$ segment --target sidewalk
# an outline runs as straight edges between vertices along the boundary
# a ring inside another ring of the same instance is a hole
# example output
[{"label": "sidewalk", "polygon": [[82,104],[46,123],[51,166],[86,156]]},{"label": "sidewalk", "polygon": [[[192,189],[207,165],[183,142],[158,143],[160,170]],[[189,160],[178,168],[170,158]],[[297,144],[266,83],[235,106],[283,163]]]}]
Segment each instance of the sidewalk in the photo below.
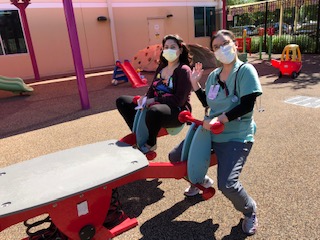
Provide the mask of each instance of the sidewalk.
[{"label": "sidewalk", "polygon": [[[255,65],[259,73],[264,93],[257,103],[255,117],[258,126],[255,143],[242,174],[241,180],[246,189],[255,199],[258,205],[259,232],[250,239],[300,239],[319,239],[320,233],[319,165],[320,147],[320,108],[311,108],[289,104],[284,102],[288,98],[300,95],[320,98],[320,55],[303,55],[303,67],[300,75],[295,80],[285,77],[278,79],[277,72],[265,57],[260,61],[253,53],[249,58],[249,62]],[[136,95],[145,93],[146,88],[132,88],[129,83],[111,86],[112,73],[87,78],[87,83],[91,108],[85,111],[81,110],[80,101],[75,80],[71,80],[33,86],[35,90],[32,96],[14,96],[8,92],[0,91],[0,137],[1,167],[60,150],[109,139],[118,139],[127,134],[129,130],[115,108],[115,98],[122,94]],[[244,239],[247,237],[241,233],[241,214],[236,211],[228,200],[218,190],[212,199],[203,202],[199,197],[184,199],[183,192],[188,184],[185,180],[165,179],[148,179],[135,182],[119,188],[123,210],[131,217],[136,217],[139,222],[138,226],[118,236],[115,240],[132,240],[168,239],[183,240]],[[167,153],[184,138],[188,129],[184,128],[178,136],[167,136],[159,138],[156,161],[162,162],[167,161]],[[0,239],[15,240],[25,237],[25,228],[22,223],[0,232]],[[203,118],[203,107],[192,94],[193,114],[196,118]],[[211,167],[208,173],[212,178],[216,178],[216,167]],[[153,74],[147,72],[146,77],[150,80]],[[258,107],[265,110],[259,112]],[[205,75],[211,71],[206,70]]]}]

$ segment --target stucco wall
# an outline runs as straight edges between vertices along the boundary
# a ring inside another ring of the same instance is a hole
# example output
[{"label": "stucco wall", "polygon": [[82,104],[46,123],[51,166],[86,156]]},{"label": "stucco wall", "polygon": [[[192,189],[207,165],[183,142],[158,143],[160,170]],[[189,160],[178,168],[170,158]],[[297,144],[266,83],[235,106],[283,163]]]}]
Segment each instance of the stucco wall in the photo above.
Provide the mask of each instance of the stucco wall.
[{"label": "stucco wall", "polygon": [[[193,6],[215,6],[217,2],[209,1],[158,1],[154,0],[146,1],[96,0],[80,0],[73,3],[83,62],[85,70],[95,70],[113,66],[116,60],[132,59],[135,53],[149,45],[149,38],[148,19],[162,19],[164,30],[164,34],[177,33],[188,43],[197,43],[205,46],[209,46],[210,37],[194,38]],[[41,78],[48,76],[74,73],[73,61],[67,29],[62,0],[52,0],[48,1],[32,0],[26,11],[33,44]],[[0,75],[13,77],[17,76],[31,80],[34,76],[29,54],[17,54],[0,56]],[[17,9],[7,0],[0,0],[0,10],[11,9]],[[97,21],[98,16],[107,16],[107,21],[101,22]],[[108,6],[112,6],[113,19],[109,15]],[[173,15],[169,18],[165,17],[169,14]],[[162,38],[158,38],[160,43]]]}]

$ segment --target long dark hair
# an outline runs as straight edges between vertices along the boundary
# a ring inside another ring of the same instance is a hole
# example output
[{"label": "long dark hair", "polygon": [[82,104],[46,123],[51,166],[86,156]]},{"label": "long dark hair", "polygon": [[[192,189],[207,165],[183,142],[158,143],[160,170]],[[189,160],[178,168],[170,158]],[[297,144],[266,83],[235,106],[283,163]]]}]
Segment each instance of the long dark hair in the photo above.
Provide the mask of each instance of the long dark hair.
[{"label": "long dark hair", "polygon": [[184,49],[183,50],[179,57],[179,60],[181,64],[184,64],[190,66],[192,62],[192,58],[189,53],[190,52],[189,49],[180,36],[176,34],[169,34],[164,37],[162,41],[162,50],[160,56],[160,66],[164,67],[168,65],[168,61],[162,56],[164,46],[166,41],[170,39],[174,40],[180,48]]}]

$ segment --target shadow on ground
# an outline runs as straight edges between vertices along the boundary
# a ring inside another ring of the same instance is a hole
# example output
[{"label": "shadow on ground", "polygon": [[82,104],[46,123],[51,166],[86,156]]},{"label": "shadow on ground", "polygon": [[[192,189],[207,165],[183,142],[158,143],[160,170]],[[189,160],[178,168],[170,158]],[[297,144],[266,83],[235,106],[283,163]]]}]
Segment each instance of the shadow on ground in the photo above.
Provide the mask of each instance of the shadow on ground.
[{"label": "shadow on ground", "polygon": [[[125,94],[132,95],[142,95],[147,91],[147,87],[137,88],[133,88],[131,84],[127,82],[114,86],[111,84],[112,74],[104,74],[106,75],[86,77],[86,81],[88,92],[90,105],[90,109],[86,110],[82,109],[76,80],[62,80],[58,82],[44,81],[32,86],[35,91],[29,96],[14,95],[10,92],[0,91],[0,110],[1,114],[0,125],[0,139],[3,138],[27,132],[78,119],[83,117],[116,109],[115,100],[118,96]],[[300,74],[295,80],[288,77],[274,80],[274,76],[278,74],[278,70],[270,65],[270,61],[266,60],[259,60],[255,55],[248,59],[256,68],[260,76],[273,79],[265,85],[278,85],[290,82],[290,86],[285,86],[295,89],[307,88],[320,82],[320,77],[319,71],[320,65],[320,55],[310,55],[303,55],[303,66]],[[150,72],[143,72],[150,84],[154,73]],[[211,70],[207,68],[201,82],[204,83],[208,74]]]},{"label": "shadow on ground", "polygon": [[154,179],[150,180],[141,180],[130,183],[120,187],[118,189],[121,204],[125,213],[131,218],[137,218],[142,212],[145,207],[154,203],[160,200],[164,197],[164,191],[159,188],[162,182],[158,179]]},{"label": "shadow on ground", "polygon": [[[143,236],[140,240],[164,239],[189,240],[215,240],[215,233],[219,227],[219,224],[214,224],[212,219],[209,219],[200,223],[193,221],[180,221],[176,219],[189,208],[203,201],[202,196],[198,195],[194,197],[186,198],[152,218],[148,220],[140,227],[140,231]],[[163,197],[164,191],[159,188],[162,182],[158,179],[154,179],[152,180],[141,180],[119,187],[118,190],[122,207],[122,208],[129,218],[138,218],[143,211],[145,207],[154,203],[162,199]],[[222,238],[222,240],[240,240],[248,238],[242,231],[242,218],[238,225],[232,227],[230,234]]]},{"label": "shadow on ground", "polygon": [[140,231],[143,236],[140,240],[161,239],[171,239],[182,240],[195,239],[212,240],[216,239],[214,236],[214,232],[218,229],[219,225],[212,223],[212,218],[200,223],[193,221],[180,221],[175,219],[182,214],[190,207],[195,205],[203,200],[199,194],[198,196],[191,198],[186,198],[179,202],[178,202],[168,209],[164,211],[152,218],[148,220],[140,227]]},{"label": "shadow on ground", "polygon": [[[272,85],[277,84],[279,85],[287,83],[291,83],[290,88],[295,89],[301,89],[308,88],[312,86],[320,83],[320,75],[319,71],[320,67],[320,55],[307,54],[309,55],[303,55],[302,59],[303,59],[301,71],[297,78],[293,79],[289,76],[283,76],[274,80],[274,76],[278,76],[279,70],[275,68],[271,65],[270,61],[266,60],[256,60],[252,61],[258,72],[260,77],[264,76],[268,79],[269,78],[273,79],[266,85]],[[276,56],[275,59],[279,59]]]},{"label": "shadow on ground", "polygon": [[[108,111],[116,109],[115,99],[122,94],[137,95],[143,94],[147,91],[147,87],[137,88],[133,88],[131,84],[127,82],[115,86],[111,85],[112,75],[101,75],[103,76],[88,77],[86,80],[89,97],[90,109],[84,111],[82,108],[76,80],[71,80],[55,82],[44,81],[39,84],[33,85],[34,91],[31,95],[15,95],[10,92],[4,91],[0,91],[0,108],[1,116],[0,123],[1,129],[0,134],[0,138],[3,138],[27,132],[78,119],[83,117]],[[148,80],[151,81],[154,73],[146,73]]]}]

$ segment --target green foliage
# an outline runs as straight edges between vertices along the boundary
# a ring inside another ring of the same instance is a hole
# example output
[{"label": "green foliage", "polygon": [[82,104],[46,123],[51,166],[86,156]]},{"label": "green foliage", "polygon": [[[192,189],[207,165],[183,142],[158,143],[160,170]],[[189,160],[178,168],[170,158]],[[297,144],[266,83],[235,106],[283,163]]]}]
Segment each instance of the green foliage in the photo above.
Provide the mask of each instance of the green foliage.
[{"label": "green foliage", "polygon": [[251,51],[252,53],[256,53],[259,52],[260,37],[252,37],[251,40]]},{"label": "green foliage", "polygon": [[317,21],[318,13],[318,9],[316,5],[302,5],[299,12],[300,14],[300,19],[304,19],[306,21],[311,21],[309,20]]},{"label": "green foliage", "polygon": [[298,36],[292,36],[290,40],[290,43],[294,43],[298,45],[299,45],[300,49],[302,53],[314,53],[316,49],[316,42],[315,37],[311,37],[307,35],[300,35]]},{"label": "green foliage", "polygon": [[288,44],[295,44],[299,45],[299,47],[302,53],[314,53],[316,48],[315,40],[311,37],[307,35],[284,35],[280,37],[275,37],[272,42],[272,51],[275,53],[281,53],[284,47]]},{"label": "green foliage", "polygon": [[[249,5],[241,6],[234,6],[240,4],[256,2],[261,2],[257,0],[227,0],[227,6],[232,6],[236,7],[236,9],[241,8],[244,12],[239,15],[236,10],[233,20],[227,22],[228,29],[234,32],[237,38],[242,37],[243,29],[247,29],[247,35],[252,38],[251,49],[251,53],[259,52],[259,43],[258,30],[261,26],[266,29],[269,27],[275,27],[275,34],[272,38],[272,53],[282,53],[283,49],[286,45],[291,43],[298,44],[302,53],[315,53],[320,50],[316,48],[316,42],[319,41],[316,36],[317,34],[317,24],[319,12],[317,1],[304,1],[302,5],[297,6],[295,1],[282,1],[283,10],[282,17],[283,26],[282,29],[282,36],[279,36],[279,27],[280,15],[281,15],[279,7],[272,9],[268,8],[266,13],[262,5],[262,8],[254,9],[254,11],[250,10]],[[263,51],[268,52],[268,43],[269,36],[263,41]],[[255,29],[251,31],[252,25],[255,25]],[[268,5],[265,2],[260,4]]]},{"label": "green foliage", "polygon": [[[301,51],[301,53],[314,53],[316,49],[316,42],[314,38],[307,35],[286,35],[278,36],[274,35],[273,37],[272,35],[272,53],[281,54],[285,46],[289,44],[298,44]],[[258,53],[259,51],[260,37],[258,36],[254,36],[252,37],[251,38],[251,53]],[[266,50],[262,50],[268,53],[268,49],[269,37],[267,34],[266,45]],[[263,41],[263,45],[264,47],[264,43]]]},{"label": "green foliage", "polygon": [[[290,43],[290,40],[291,36],[281,35],[283,36],[272,36],[272,53],[282,53],[284,47]],[[267,42],[267,49],[269,49],[268,43],[270,42],[268,40]],[[269,36],[266,37],[269,38]]]},{"label": "green foliage", "polygon": [[226,1],[228,6],[242,4],[246,3],[259,2],[259,0],[228,0]]}]

